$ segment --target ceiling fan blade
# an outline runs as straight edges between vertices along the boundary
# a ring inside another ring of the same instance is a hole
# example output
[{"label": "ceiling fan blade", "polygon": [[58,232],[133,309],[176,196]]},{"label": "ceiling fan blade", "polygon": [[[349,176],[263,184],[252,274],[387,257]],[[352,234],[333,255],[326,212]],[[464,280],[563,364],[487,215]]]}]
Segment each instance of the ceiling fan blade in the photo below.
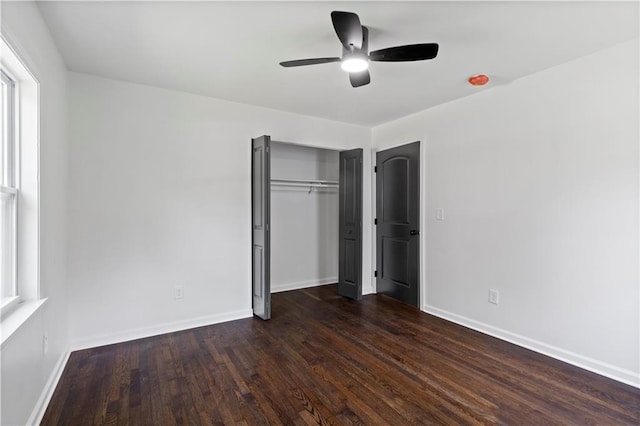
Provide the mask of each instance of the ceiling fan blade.
[{"label": "ceiling fan blade", "polygon": [[359,72],[355,72],[349,73],[349,77],[352,87],[358,87],[366,85],[370,83],[370,74],[368,70],[366,70]]},{"label": "ceiling fan blade", "polygon": [[436,57],[438,52],[439,47],[437,43],[425,43],[421,44],[406,45],[387,48],[374,51],[369,53],[369,59],[373,61],[391,62],[414,61],[432,59]]},{"label": "ceiling fan blade", "polygon": [[366,26],[362,26],[363,39],[362,42],[361,50],[365,55],[368,54],[369,45],[368,41],[369,35],[369,31],[367,27]]},{"label": "ceiling fan blade", "polygon": [[284,67],[293,67],[311,65],[321,64],[334,62],[338,62],[342,59],[338,57],[329,57],[325,58],[317,58],[294,60],[280,62],[280,65]]},{"label": "ceiling fan blade", "polygon": [[361,49],[362,45],[363,37],[362,25],[357,14],[349,12],[333,11],[331,14],[332,22],[337,35],[344,47],[349,50],[351,45],[352,46],[357,49]]}]

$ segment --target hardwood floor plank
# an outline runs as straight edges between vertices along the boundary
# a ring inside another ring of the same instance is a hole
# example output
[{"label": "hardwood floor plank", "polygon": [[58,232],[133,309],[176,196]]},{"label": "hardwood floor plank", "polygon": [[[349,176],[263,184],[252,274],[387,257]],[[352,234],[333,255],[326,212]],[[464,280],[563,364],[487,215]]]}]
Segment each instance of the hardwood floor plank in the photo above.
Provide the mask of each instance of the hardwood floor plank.
[{"label": "hardwood floor plank", "polygon": [[129,424],[133,425],[308,424],[400,425],[405,424],[513,424],[640,425],[640,390],[432,316],[383,296],[366,296],[359,303],[337,296],[336,285],[272,294],[273,320],[245,319],[72,353],[41,424],[47,425]]}]

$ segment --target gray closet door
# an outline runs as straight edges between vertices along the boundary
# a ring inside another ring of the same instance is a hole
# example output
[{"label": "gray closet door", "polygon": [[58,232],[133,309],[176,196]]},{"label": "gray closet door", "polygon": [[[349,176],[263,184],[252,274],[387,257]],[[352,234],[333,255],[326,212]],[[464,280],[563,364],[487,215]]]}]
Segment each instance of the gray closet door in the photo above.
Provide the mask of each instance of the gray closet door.
[{"label": "gray closet door", "polygon": [[362,167],[363,149],[358,149],[340,152],[339,191],[339,273],[338,294],[356,300],[362,299]]},{"label": "gray closet door", "polygon": [[418,306],[419,294],[419,161],[420,146],[419,142],[409,144],[378,152],[376,160],[376,205],[377,225],[376,229],[377,273],[376,285],[378,293],[383,293],[414,306]]},{"label": "gray closet door", "polygon": [[262,136],[252,140],[252,272],[253,314],[265,320],[271,318],[270,264],[270,136]]}]

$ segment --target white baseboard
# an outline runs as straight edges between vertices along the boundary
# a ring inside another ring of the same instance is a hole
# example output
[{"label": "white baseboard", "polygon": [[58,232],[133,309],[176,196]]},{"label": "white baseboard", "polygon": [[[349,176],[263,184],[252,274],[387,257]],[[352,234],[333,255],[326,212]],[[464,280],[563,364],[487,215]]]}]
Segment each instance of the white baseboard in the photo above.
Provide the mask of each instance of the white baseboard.
[{"label": "white baseboard", "polygon": [[572,352],[523,336],[462,316],[443,310],[425,304],[422,311],[483,333],[520,346],[601,375],[640,389],[640,374]]},{"label": "white baseboard", "polygon": [[111,334],[79,339],[72,341],[71,347],[72,351],[85,349],[112,344],[124,342],[158,335],[173,332],[204,326],[235,320],[252,317],[253,313],[251,309],[247,309],[208,316],[201,317],[180,321],[124,331]]},{"label": "white baseboard", "polygon": [[70,356],[70,351],[67,351],[61,355],[56,364],[44,387],[42,392],[27,422],[27,425],[39,425],[44,415],[55,390]]},{"label": "white baseboard", "polygon": [[271,292],[274,293],[300,289],[319,286],[324,285],[338,283],[338,277],[331,277],[329,278],[324,278],[307,281],[289,283],[279,284],[272,284],[271,288]]}]

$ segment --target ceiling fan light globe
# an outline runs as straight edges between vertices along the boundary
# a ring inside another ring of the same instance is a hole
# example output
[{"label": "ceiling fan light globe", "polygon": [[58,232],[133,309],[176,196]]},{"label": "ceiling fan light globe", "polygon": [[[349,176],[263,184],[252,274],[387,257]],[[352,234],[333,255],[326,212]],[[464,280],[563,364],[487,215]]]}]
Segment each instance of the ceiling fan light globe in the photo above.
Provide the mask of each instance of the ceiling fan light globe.
[{"label": "ceiling fan light globe", "polygon": [[341,67],[344,71],[351,72],[360,72],[368,69],[368,62],[366,59],[359,57],[351,57],[349,58],[345,58],[341,63]]}]

